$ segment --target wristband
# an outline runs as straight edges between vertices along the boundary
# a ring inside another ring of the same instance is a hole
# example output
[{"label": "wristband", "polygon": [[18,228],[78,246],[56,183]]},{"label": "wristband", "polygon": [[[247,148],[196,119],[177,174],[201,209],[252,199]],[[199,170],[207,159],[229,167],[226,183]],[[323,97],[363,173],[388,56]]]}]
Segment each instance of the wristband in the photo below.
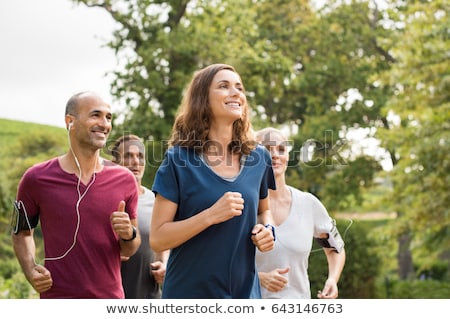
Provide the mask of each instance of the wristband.
[{"label": "wristband", "polygon": [[265,226],[266,228],[271,227],[273,236],[274,238],[274,242],[276,238],[275,233],[275,228],[274,226],[270,224],[266,224]]},{"label": "wristband", "polygon": [[129,239],[125,239],[121,238],[124,242],[125,240],[125,242],[134,240],[137,236],[137,232],[136,227],[132,225],[132,237]]}]

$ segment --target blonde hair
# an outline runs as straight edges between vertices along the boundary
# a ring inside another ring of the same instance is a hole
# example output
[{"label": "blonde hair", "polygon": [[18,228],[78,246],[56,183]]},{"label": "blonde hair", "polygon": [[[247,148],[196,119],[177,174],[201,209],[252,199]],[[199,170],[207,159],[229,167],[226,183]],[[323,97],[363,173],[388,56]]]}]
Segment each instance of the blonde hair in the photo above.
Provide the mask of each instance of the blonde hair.
[{"label": "blonde hair", "polygon": [[267,145],[271,141],[270,137],[271,133],[277,134],[281,136],[284,141],[288,141],[288,139],[286,135],[280,130],[276,128],[272,127],[267,127],[265,128],[260,130],[255,133],[256,141],[261,144],[263,145]]}]

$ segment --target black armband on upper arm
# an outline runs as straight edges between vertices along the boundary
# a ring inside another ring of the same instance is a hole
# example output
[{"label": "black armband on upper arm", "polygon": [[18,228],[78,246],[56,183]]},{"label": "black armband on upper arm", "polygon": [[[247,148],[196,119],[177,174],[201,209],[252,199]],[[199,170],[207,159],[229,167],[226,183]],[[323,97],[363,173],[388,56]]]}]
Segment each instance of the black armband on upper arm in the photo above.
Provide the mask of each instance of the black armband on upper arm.
[{"label": "black armband on upper arm", "polygon": [[39,220],[39,216],[37,215],[29,217],[23,204],[23,202],[19,201],[14,201],[14,206],[11,220],[11,224],[12,232],[16,234],[23,230],[30,230],[37,226]]},{"label": "black armband on upper arm", "polygon": [[336,223],[334,219],[333,221],[331,230],[327,234],[327,238],[318,238],[314,237],[315,240],[317,244],[324,248],[330,248],[334,249],[339,254],[344,247],[345,244],[336,226]]}]

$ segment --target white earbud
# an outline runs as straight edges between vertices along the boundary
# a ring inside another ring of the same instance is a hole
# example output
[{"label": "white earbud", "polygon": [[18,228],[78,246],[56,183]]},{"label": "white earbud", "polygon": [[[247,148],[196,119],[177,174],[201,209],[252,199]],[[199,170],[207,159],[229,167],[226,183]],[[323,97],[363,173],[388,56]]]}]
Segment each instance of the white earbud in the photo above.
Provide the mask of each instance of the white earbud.
[{"label": "white earbud", "polygon": [[68,125],[68,130],[72,130],[71,129],[73,125],[73,122],[70,122]]}]

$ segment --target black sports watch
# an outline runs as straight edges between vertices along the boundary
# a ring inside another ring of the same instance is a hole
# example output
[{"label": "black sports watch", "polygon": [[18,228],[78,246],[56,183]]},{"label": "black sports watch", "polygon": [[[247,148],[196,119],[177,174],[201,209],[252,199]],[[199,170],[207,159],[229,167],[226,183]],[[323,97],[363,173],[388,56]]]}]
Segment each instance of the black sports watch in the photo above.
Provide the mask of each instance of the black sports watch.
[{"label": "black sports watch", "polygon": [[135,239],[137,235],[137,231],[135,226],[132,225],[132,237],[129,239],[125,239],[121,238],[122,240],[128,242],[126,241],[131,241]]}]

